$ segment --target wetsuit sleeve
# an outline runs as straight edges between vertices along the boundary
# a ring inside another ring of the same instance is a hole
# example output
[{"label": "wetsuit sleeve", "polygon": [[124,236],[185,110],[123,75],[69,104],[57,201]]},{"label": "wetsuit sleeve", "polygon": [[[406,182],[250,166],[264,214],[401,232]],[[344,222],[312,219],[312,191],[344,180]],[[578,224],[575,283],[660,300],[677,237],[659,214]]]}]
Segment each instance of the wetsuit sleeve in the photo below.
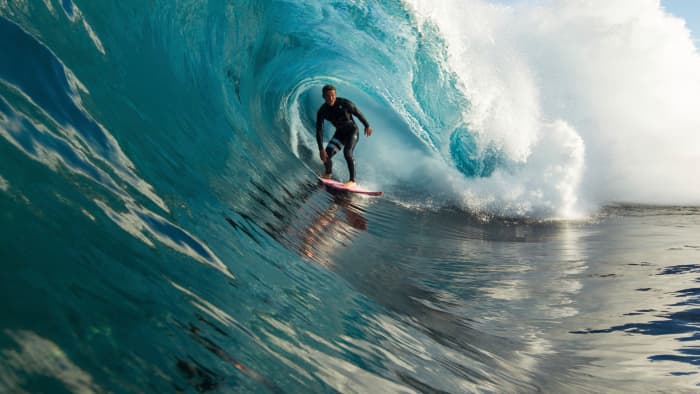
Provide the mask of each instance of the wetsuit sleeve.
[{"label": "wetsuit sleeve", "polygon": [[348,102],[350,105],[351,111],[353,115],[354,115],[361,121],[365,128],[371,127],[370,126],[368,122],[364,116],[359,110],[355,104],[349,101]]},{"label": "wetsuit sleeve", "polygon": [[318,146],[319,151],[323,149],[323,128],[324,118],[323,107],[322,107],[318,110],[317,114],[316,127],[316,138]]}]

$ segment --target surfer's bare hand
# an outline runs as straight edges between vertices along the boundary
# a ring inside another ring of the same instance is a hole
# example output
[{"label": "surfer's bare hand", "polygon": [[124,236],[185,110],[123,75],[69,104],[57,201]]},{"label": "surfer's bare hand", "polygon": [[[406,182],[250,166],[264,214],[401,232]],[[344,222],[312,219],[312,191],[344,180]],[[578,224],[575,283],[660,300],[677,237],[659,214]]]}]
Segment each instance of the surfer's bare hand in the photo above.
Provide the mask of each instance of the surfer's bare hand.
[{"label": "surfer's bare hand", "polygon": [[366,136],[370,137],[372,133],[372,129],[371,127],[367,127],[364,132]]}]

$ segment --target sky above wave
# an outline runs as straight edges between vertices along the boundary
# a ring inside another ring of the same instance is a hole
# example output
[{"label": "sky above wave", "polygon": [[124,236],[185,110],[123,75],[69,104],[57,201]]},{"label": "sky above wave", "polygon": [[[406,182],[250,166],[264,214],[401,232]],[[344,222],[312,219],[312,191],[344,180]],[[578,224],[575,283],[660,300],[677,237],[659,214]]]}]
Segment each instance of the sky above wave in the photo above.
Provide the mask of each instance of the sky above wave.
[{"label": "sky above wave", "polygon": [[700,40],[700,1],[694,0],[663,0],[662,5],[667,11],[678,17],[682,18],[686,21],[686,25],[691,32],[695,42],[698,43]]}]

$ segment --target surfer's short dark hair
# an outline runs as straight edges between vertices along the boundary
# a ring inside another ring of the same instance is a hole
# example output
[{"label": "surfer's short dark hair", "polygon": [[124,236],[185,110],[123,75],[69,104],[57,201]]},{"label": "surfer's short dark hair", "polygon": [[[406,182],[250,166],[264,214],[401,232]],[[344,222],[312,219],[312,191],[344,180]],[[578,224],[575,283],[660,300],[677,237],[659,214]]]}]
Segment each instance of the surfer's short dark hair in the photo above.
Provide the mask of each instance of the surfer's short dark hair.
[{"label": "surfer's short dark hair", "polygon": [[336,88],[332,85],[328,84],[324,86],[323,86],[322,90],[322,94],[324,95],[329,91],[336,91]]}]

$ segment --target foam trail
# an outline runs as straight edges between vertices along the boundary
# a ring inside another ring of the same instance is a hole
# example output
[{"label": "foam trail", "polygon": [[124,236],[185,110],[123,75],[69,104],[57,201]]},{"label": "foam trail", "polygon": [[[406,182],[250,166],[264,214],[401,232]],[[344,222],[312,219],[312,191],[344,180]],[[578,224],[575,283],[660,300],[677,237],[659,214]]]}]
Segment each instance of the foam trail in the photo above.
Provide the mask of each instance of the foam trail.
[{"label": "foam trail", "polygon": [[480,0],[432,2],[423,0],[407,0],[408,5],[420,26],[435,25],[445,41],[448,53],[447,66],[458,78],[458,86],[470,103],[463,113],[465,125],[474,133],[481,148],[494,147],[510,161],[487,178],[465,183],[461,195],[468,206],[493,210],[505,214],[541,214],[546,216],[573,217],[607,203],[700,204],[700,183],[693,181],[695,168],[700,159],[700,112],[695,108],[700,99],[700,58],[684,22],[666,13],[658,0],[628,1],[545,1],[534,4],[497,5]]}]

